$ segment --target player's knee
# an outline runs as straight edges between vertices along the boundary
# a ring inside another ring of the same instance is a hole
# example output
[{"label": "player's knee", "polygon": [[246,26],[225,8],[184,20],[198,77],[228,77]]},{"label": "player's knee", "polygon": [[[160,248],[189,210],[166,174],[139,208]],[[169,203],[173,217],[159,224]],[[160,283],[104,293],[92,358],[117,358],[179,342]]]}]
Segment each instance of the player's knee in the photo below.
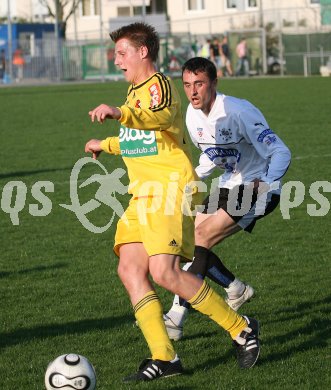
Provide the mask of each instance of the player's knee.
[{"label": "player's knee", "polygon": [[158,269],[154,269],[151,273],[151,275],[155,283],[164,288],[168,290],[171,289],[171,284],[175,278],[174,277],[174,271],[170,269],[168,270]]},{"label": "player's knee", "polygon": [[159,270],[153,270],[155,271],[151,272],[151,275],[155,283],[162,287],[166,287],[167,282],[167,278],[165,274],[164,274]]},{"label": "player's knee", "polygon": [[127,280],[131,280],[133,276],[138,279],[140,273],[143,271],[134,265],[136,264],[128,262],[120,261],[117,270],[119,276],[121,280],[125,285]]},{"label": "player's knee", "polygon": [[121,262],[119,262],[117,270],[118,275],[122,282],[126,282],[125,281],[129,274],[129,268],[125,263]]}]

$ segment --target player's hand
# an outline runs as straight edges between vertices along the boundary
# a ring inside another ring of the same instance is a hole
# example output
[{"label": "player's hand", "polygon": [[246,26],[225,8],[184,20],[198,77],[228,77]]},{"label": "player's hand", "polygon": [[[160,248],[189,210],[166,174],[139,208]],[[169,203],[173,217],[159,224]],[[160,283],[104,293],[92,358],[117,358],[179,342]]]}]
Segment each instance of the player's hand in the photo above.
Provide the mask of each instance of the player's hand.
[{"label": "player's hand", "polygon": [[107,118],[112,119],[119,119],[121,116],[121,111],[116,107],[109,106],[105,104],[102,104],[97,107],[89,112],[90,118],[91,116],[91,121],[94,122],[96,118],[99,123],[103,123]]},{"label": "player's hand", "polygon": [[92,153],[92,157],[96,160],[101,152],[102,150],[100,146],[101,142],[102,141],[95,139],[91,139],[93,140],[88,141],[85,146],[85,152],[88,153]]}]

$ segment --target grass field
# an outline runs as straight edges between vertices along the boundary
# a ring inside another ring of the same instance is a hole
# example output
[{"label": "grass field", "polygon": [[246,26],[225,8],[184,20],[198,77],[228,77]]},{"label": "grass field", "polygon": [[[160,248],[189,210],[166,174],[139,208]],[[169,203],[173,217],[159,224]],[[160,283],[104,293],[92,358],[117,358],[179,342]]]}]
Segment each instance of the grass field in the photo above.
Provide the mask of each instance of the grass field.
[{"label": "grass field", "polygon": [[[222,80],[219,87],[224,93],[248,99],[261,109],[271,126],[291,148],[293,160],[284,182],[303,182],[302,203],[289,211],[291,219],[283,219],[280,209],[258,224],[253,234],[239,233],[215,249],[225,262],[241,279],[249,281],[256,289],[257,297],[242,309],[243,313],[259,318],[262,326],[262,352],[258,365],[250,371],[238,370],[229,337],[213,323],[195,312],[187,320],[184,339],[176,343],[176,348],[186,368],[186,375],[151,383],[128,386],[121,383],[122,377],[134,371],[142,359],[148,356],[148,351],[138,329],[133,326],[134,319],[127,296],[116,274],[117,262],[112,251],[115,223],[103,234],[93,234],[83,227],[74,214],[59,204],[70,204],[70,173],[77,160],[84,156],[84,143],[91,138],[104,138],[117,129],[115,124],[91,125],[87,112],[100,103],[119,104],[124,101],[127,85],[122,83],[13,88],[0,89],[1,124],[0,185],[3,209],[22,209],[16,215],[0,210],[0,235],[1,249],[0,272],[1,290],[0,327],[0,389],[5,390],[32,390],[43,389],[44,372],[49,361],[64,353],[74,352],[87,356],[95,366],[99,390],[116,389],[324,389],[331,388],[330,373],[330,239],[330,201],[331,122],[330,118],[331,78],[276,78],[272,79]],[[47,216],[36,216],[35,204],[40,204],[30,192],[40,180],[54,182],[54,191],[46,193],[51,209]],[[88,215],[91,221],[101,227],[110,220],[110,209],[103,204]],[[99,159],[109,171],[123,166],[121,158],[102,155]],[[92,199],[98,187],[96,183],[80,190],[81,203]],[[324,181],[319,203],[308,191],[315,181]],[[79,180],[88,179],[92,173],[101,173],[96,166],[85,166]],[[172,297],[168,292],[158,289],[165,308],[169,307]],[[325,216],[311,216],[311,203],[319,210],[324,203]],[[11,203],[4,202],[12,181],[14,189]],[[125,206],[128,200],[127,195],[119,195]]]}]

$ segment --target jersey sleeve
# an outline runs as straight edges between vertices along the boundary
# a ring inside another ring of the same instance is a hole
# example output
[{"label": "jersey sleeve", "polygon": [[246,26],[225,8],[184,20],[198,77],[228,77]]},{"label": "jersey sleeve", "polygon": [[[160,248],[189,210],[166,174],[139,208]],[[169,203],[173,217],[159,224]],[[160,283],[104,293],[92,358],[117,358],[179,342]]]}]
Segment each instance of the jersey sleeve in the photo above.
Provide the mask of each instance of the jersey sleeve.
[{"label": "jersey sleeve", "polygon": [[199,178],[203,180],[209,176],[214,170],[214,169],[218,167],[211,161],[205,153],[201,153],[200,157],[199,158],[199,164],[195,169],[197,174]]},{"label": "jersey sleeve", "polygon": [[129,105],[122,105],[120,108],[122,115],[120,119],[121,124],[127,127],[143,130],[156,131],[160,131],[168,129],[173,123],[181,108],[180,105],[181,104],[171,84],[169,79],[158,73],[153,78],[149,85],[146,85],[145,89],[146,99],[148,99],[149,104],[148,108],[133,107]]},{"label": "jersey sleeve", "polygon": [[109,137],[101,141],[100,147],[101,147],[103,151],[107,153],[116,155],[121,154],[120,146],[118,137]]},{"label": "jersey sleeve", "polygon": [[268,161],[268,168],[266,174],[261,179],[269,184],[282,178],[285,174],[290,164],[291,158],[291,154],[289,149],[279,137],[270,129],[266,120],[261,112],[257,108],[253,107],[242,112],[240,112],[238,120],[241,134],[245,137],[247,141],[253,145],[259,155]]},{"label": "jersey sleeve", "polygon": [[158,111],[154,111],[150,109],[133,108],[125,105],[120,107],[122,115],[119,121],[123,125],[130,128],[141,129],[139,130],[160,131],[165,130],[172,125],[177,112],[177,108],[175,105],[166,107],[164,107]]}]

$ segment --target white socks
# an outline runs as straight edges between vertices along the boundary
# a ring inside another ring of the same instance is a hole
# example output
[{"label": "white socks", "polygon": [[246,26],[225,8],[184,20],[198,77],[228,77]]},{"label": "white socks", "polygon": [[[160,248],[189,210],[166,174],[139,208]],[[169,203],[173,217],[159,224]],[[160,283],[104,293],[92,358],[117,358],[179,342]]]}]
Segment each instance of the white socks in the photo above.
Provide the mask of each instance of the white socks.
[{"label": "white socks", "polygon": [[[166,315],[170,318],[173,323],[180,327],[182,327],[185,320],[188,314],[189,310],[185,307],[180,305],[179,300],[179,296],[175,294],[172,306]],[[225,288],[226,294],[227,292],[228,299],[236,299],[240,297],[244,292],[246,287],[244,283],[238,279],[236,277],[233,282],[231,282],[228,288]],[[182,269],[186,271],[192,263],[186,263]]]},{"label": "white socks", "polygon": [[178,305],[179,306],[175,305],[177,306],[172,306],[168,313],[165,315],[170,318],[173,323],[179,327],[182,327],[185,320],[188,314],[188,309],[182,306]]},{"label": "white socks", "polygon": [[228,288],[225,288],[225,290],[228,296],[228,299],[236,299],[240,297],[243,293],[244,292],[246,287],[244,283],[238,279],[234,278],[236,279],[232,282],[230,284]]}]

